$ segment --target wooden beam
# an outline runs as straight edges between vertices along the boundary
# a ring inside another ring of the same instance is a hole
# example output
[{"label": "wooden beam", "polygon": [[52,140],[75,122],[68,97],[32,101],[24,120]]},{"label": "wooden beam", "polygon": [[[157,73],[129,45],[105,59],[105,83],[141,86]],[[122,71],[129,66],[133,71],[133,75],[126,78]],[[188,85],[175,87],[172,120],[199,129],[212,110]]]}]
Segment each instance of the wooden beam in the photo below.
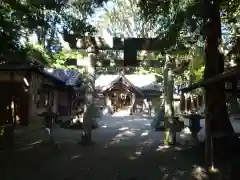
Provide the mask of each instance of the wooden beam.
[{"label": "wooden beam", "polygon": [[227,133],[213,133],[212,132],[211,137],[215,139],[226,137],[240,137],[240,133],[236,132],[238,133],[229,133],[231,134]]},{"label": "wooden beam", "polygon": [[240,90],[238,86],[237,90],[235,90],[231,88],[229,89],[230,88],[225,88],[225,92],[228,93],[240,94]]},{"label": "wooden beam", "polygon": [[[106,41],[101,37],[99,37],[85,36],[81,38],[76,38],[78,37],[71,38],[75,35],[66,34],[68,35],[63,39],[67,41],[68,41],[72,48],[74,48],[72,44],[75,43],[76,47],[74,46],[77,49],[88,49],[86,48],[91,47],[92,51],[97,52],[100,50],[124,50],[124,62],[123,66],[128,67],[133,67],[144,66],[155,67],[155,64],[158,68],[159,67],[163,66],[156,65],[156,62],[152,63],[148,64],[150,63],[145,64],[137,60],[137,51],[140,50],[158,50],[159,46],[160,40],[156,38],[128,38],[124,39],[124,41],[120,38],[114,37],[112,40],[112,45],[106,43]],[[73,64],[75,63],[69,61],[67,63]],[[108,64],[106,63],[101,63],[104,64]],[[74,39],[74,41],[71,40]]]},{"label": "wooden beam", "polygon": [[111,48],[111,45],[106,43],[106,41],[101,37],[96,37],[84,36],[86,37],[78,38],[77,37],[76,43],[76,47],[79,49],[87,49],[88,45],[89,47],[92,42],[91,41],[95,40],[94,44],[96,44],[99,51],[100,50],[124,50],[124,46],[125,46],[127,41],[128,42],[133,46],[131,47],[135,47],[135,50],[141,50],[158,51],[159,49],[159,43],[161,43],[161,41],[159,39],[155,38],[126,38],[123,40],[122,38],[114,37],[113,37],[112,41],[113,46]]},{"label": "wooden beam", "polygon": [[85,36],[81,38],[79,38],[77,39],[76,44],[77,49],[85,50],[86,49],[90,46],[92,45],[96,45],[98,50],[124,50],[124,41],[120,38],[115,37],[112,39],[112,43],[113,45],[107,43],[102,37]]},{"label": "wooden beam", "polygon": [[158,51],[159,49],[159,44],[161,41],[157,38],[127,38],[129,39],[124,39],[124,43],[127,40],[128,41],[137,48],[135,49],[137,50],[147,50]]},{"label": "wooden beam", "polygon": [[124,66],[138,67],[139,65],[139,63],[137,59],[137,44],[133,44],[133,42],[131,40],[127,39],[125,40],[124,41]]},{"label": "wooden beam", "polygon": [[230,79],[231,81],[231,79],[240,75],[240,69],[237,67],[235,67],[231,69],[218,75],[217,75],[206,80],[203,80],[188,87],[181,89],[182,92],[188,92],[198,88],[204,87],[211,84],[217,83],[222,81],[226,81]]},{"label": "wooden beam", "polygon": [[[159,68],[164,66],[164,62],[163,61],[153,60],[138,60],[137,63],[138,63],[137,67],[141,67],[148,68],[148,67]],[[97,63],[97,67],[109,67],[112,61],[116,64],[113,66],[120,67],[135,67],[137,66],[125,65],[124,64],[124,60],[119,59],[115,60],[112,60],[106,59],[101,62]],[[74,59],[69,59],[66,63],[66,65],[79,66],[86,66],[84,62],[82,65],[77,62],[79,60]],[[87,61],[83,59],[82,61]],[[79,61],[81,61],[80,59]]]},{"label": "wooden beam", "polygon": [[113,40],[113,48],[111,49],[120,50],[124,50],[124,41],[120,38],[114,37]]}]

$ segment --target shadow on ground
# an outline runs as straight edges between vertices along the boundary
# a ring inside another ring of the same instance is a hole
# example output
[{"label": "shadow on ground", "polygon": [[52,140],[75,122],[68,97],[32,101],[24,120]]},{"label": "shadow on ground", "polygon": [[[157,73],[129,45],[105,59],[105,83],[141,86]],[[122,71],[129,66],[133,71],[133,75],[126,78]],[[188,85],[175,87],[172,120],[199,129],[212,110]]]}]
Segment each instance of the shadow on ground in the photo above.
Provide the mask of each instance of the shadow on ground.
[{"label": "shadow on ground", "polygon": [[[80,131],[75,131],[67,130],[56,127],[54,135],[60,151],[53,150],[46,142],[47,138],[41,130],[36,130],[16,136],[16,145],[14,154],[12,155],[13,163],[11,170],[12,175],[11,179],[22,180],[65,180],[125,180],[129,179],[144,180],[174,180],[172,179],[185,180],[190,179],[192,171],[201,164],[197,149],[185,148],[181,146],[171,147],[162,146],[162,138],[159,132],[155,132],[151,131],[148,118],[132,117],[122,117],[122,119],[112,117],[103,119],[99,124],[101,127],[93,132],[93,138],[97,144],[87,147],[83,147],[77,144],[80,139]],[[1,175],[6,174],[5,167],[1,167],[0,172]],[[4,162],[4,156],[1,152],[1,162]]]},{"label": "shadow on ground", "polygon": [[173,177],[185,180],[189,178],[194,165],[198,165],[199,161],[192,156],[187,155],[185,151],[179,149],[167,148],[162,147],[162,149],[157,151],[158,147],[149,149],[145,149],[145,151],[140,151],[141,146],[137,147],[135,152],[126,147],[102,147],[97,144],[91,147],[82,147],[76,144],[70,143],[64,143],[59,145],[61,150],[60,153],[54,151],[50,151],[49,148],[46,144],[36,144],[31,148],[15,152],[14,172],[14,179],[22,180],[29,179],[39,179],[54,180],[65,179],[78,180],[82,179],[111,180],[125,180],[129,178],[134,178],[140,180],[153,179],[173,179]]}]

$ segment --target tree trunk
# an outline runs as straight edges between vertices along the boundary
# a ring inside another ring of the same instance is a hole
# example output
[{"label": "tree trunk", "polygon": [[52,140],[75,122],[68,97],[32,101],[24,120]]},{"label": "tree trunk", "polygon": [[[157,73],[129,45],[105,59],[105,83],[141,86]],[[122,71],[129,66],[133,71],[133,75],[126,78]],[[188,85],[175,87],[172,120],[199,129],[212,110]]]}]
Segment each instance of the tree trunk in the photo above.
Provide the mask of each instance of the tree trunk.
[{"label": "tree trunk", "polygon": [[[214,138],[212,142],[211,136],[215,134],[220,134],[224,135],[233,133],[233,129],[229,119],[225,101],[225,94],[224,89],[225,83],[220,81],[220,83],[208,85],[205,89],[206,111],[206,149],[206,155],[205,157],[208,162],[208,165],[211,165],[211,147],[213,147],[213,154],[219,154],[219,153],[223,155],[222,150],[226,150],[226,148],[230,148],[233,141],[239,139],[231,137],[231,142],[229,138],[230,137]],[[224,59],[223,55],[219,52],[219,43],[221,39],[221,26],[219,6],[214,0],[212,5],[206,0],[208,7],[211,7],[209,14],[207,18],[208,26],[208,32],[205,47],[206,62],[205,63],[204,79],[207,79],[220,73],[224,71]]]},{"label": "tree trunk", "polygon": [[230,103],[231,111],[230,113],[233,115],[238,115],[239,113],[239,105],[237,97],[237,82],[238,82],[237,80],[233,80],[231,84],[232,92],[231,96],[232,94],[232,96],[229,103]]},{"label": "tree trunk", "polygon": [[165,125],[166,129],[165,136],[165,144],[175,144],[176,142],[176,132],[174,131],[173,122],[174,111],[173,104],[173,93],[174,85],[173,74],[169,67],[169,63],[170,64],[168,55],[166,55],[166,59],[164,69],[164,103],[165,121]]}]

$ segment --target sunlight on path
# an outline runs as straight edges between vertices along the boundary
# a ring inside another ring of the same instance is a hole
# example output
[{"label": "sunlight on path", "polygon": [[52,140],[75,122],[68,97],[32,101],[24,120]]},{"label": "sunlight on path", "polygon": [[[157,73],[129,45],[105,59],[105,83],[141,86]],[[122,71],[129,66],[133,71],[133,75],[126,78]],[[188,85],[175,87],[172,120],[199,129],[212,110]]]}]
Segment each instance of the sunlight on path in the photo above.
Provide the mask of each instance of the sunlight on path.
[{"label": "sunlight on path", "polygon": [[125,109],[118,112],[116,112],[111,116],[115,117],[118,117],[129,116],[130,112],[130,110],[129,109]]},{"label": "sunlight on path", "polygon": [[[92,131],[92,139],[96,144],[86,147],[81,146],[77,143],[81,140],[81,130],[74,130],[64,129],[57,127],[54,130],[54,137],[59,145],[60,153],[51,152],[46,145],[42,145],[34,143],[44,139],[42,135],[38,132],[27,136],[27,138],[31,138],[32,142],[28,139],[28,144],[32,144],[30,148],[16,152],[17,156],[16,165],[16,176],[18,180],[32,179],[39,180],[45,179],[58,180],[68,179],[75,180],[126,180],[132,178],[139,180],[152,180],[163,179],[167,176],[171,179],[188,179],[189,175],[193,167],[193,164],[197,164],[196,160],[188,155],[190,153],[181,153],[183,146],[178,146],[175,148],[163,145],[164,136],[164,132],[155,132],[151,127],[152,117],[140,115],[129,115],[127,111],[121,111],[111,115],[102,116],[98,121],[100,127]],[[231,120],[235,130],[239,129],[240,125],[240,121]],[[201,122],[202,129],[199,134],[204,137],[204,121]],[[180,140],[177,132],[177,142],[181,141]]]},{"label": "sunlight on path", "polygon": [[[126,111],[116,113],[112,116],[102,116],[99,120],[99,128],[93,131],[92,138],[96,145],[84,147],[77,145],[81,138],[81,131],[77,130],[67,130],[56,127],[54,134],[54,136],[59,145],[60,150],[60,154],[48,153],[46,148],[43,149],[41,146],[36,146],[34,150],[28,150],[31,152],[18,152],[23,154],[18,156],[18,162],[23,162],[18,164],[18,171],[17,176],[19,180],[25,180],[26,176],[30,179],[43,180],[41,179],[61,180],[59,179],[84,180],[94,179],[103,180],[126,180],[130,178],[134,178],[140,180],[152,179],[153,180],[162,179],[164,173],[162,172],[161,168],[168,169],[173,166],[165,163],[171,163],[171,161],[166,160],[170,155],[166,154],[168,149],[161,146],[164,136],[164,132],[155,132],[150,126],[152,119],[151,117],[141,116],[131,116],[126,113]],[[161,155],[164,150],[165,155]],[[182,163],[184,161],[178,160]]]}]

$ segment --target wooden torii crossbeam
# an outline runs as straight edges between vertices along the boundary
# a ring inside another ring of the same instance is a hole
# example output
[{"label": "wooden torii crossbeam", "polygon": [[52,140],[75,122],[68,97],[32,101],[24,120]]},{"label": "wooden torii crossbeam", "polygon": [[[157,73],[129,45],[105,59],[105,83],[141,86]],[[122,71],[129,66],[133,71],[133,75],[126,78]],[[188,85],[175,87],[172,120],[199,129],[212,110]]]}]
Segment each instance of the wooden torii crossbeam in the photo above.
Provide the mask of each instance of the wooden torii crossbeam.
[{"label": "wooden torii crossbeam", "polygon": [[[138,66],[141,67],[154,67],[156,68],[163,67],[164,60],[161,61],[157,60],[137,60]],[[116,64],[116,67],[124,67],[124,60],[122,59],[113,59],[115,60],[108,59],[104,59],[104,60],[96,64],[97,69],[98,68],[107,67],[109,67],[112,61],[113,62]],[[81,66],[81,61],[82,61],[81,59],[78,63],[76,60],[77,59],[68,59],[66,63],[68,65],[74,65]]]},{"label": "wooden torii crossbeam", "polygon": [[[112,43],[108,44],[103,38],[99,37],[86,36],[79,38],[74,35],[69,34],[65,34],[64,36],[64,40],[68,42],[70,43],[68,44],[77,44],[75,45],[70,45],[70,47],[76,49],[80,50],[84,50],[88,48],[88,47],[92,47],[93,51],[106,50],[123,50],[124,52],[124,59],[122,60],[113,60],[115,61],[117,66],[122,67],[136,67],[140,66],[151,67],[162,67],[163,63],[159,61],[153,60],[141,60],[141,61],[137,59],[137,54],[139,50],[159,51],[158,47],[160,42],[160,40],[155,38],[125,38],[125,39],[114,37],[112,39]],[[106,67],[110,65],[111,60],[107,59],[103,61],[101,65],[96,65],[99,67]],[[75,65],[77,64],[72,61],[67,64]]]},{"label": "wooden torii crossbeam", "polygon": [[157,51],[158,49],[158,45],[160,42],[160,40],[155,38],[130,38],[128,39],[124,39],[124,66],[139,66],[139,62],[137,59],[137,51],[140,50],[148,50],[153,51],[153,50]]},{"label": "wooden torii crossbeam", "polygon": [[232,80],[230,79],[237,77],[235,78],[240,77],[240,68],[236,66],[236,67],[231,68],[231,69],[220,74],[210,78],[206,80],[203,80],[197,83],[191,85],[191,86],[184,88],[181,89],[181,91],[185,93],[185,92],[189,92],[195,89],[207,86],[207,85],[217,83],[223,81]]}]

